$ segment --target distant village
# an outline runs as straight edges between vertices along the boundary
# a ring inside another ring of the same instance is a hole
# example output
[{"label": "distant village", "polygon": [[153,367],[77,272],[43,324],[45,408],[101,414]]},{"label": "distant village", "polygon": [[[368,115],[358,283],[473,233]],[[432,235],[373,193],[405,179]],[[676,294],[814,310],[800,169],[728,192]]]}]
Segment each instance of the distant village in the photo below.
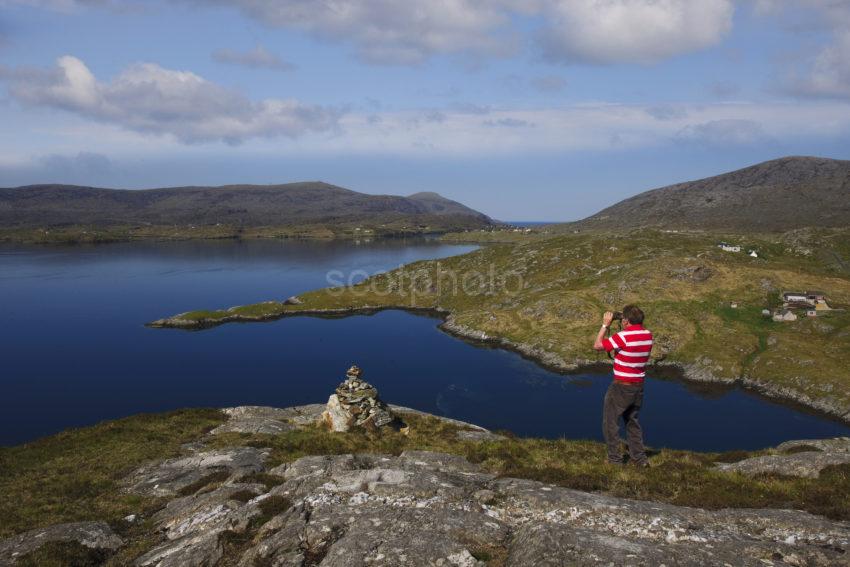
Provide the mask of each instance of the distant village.
[{"label": "distant village", "polygon": [[783,303],[782,307],[774,311],[767,309],[762,311],[763,315],[772,317],[774,321],[781,322],[796,321],[798,318],[797,312],[804,313],[808,317],[816,317],[820,314],[832,310],[828,304],[825,294],[821,292],[806,291],[806,292],[787,291],[782,294]]},{"label": "distant village", "polygon": [[[826,295],[822,292],[816,291],[784,291],[782,295],[782,307],[772,310],[766,308],[762,310],[762,315],[768,317],[777,322],[787,322],[796,321],[800,316],[815,317],[829,311],[835,311],[828,304]],[[716,245],[725,252],[736,253],[742,253],[742,246],[721,242]],[[746,251],[750,257],[759,258],[758,250],[751,249]],[[738,302],[731,302],[730,306],[738,309]]]}]

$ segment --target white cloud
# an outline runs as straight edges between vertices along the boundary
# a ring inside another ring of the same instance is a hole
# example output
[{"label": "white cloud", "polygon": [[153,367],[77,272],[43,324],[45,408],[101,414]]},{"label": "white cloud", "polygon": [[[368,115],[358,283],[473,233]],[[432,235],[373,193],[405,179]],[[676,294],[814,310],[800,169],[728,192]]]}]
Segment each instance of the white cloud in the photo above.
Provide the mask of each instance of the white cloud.
[{"label": "white cloud", "polygon": [[[524,44],[536,44],[549,60],[569,63],[578,62],[594,64],[627,63],[650,63],[712,46],[720,42],[732,26],[734,0],[407,0],[188,0],[170,0],[204,8],[215,6],[232,8],[271,27],[300,30],[324,41],[350,43],[361,60],[379,64],[420,64],[435,55],[459,55],[468,63],[479,62],[484,56],[508,56],[517,53]],[[57,10],[99,6],[121,11],[131,11],[150,7],[138,0],[0,0],[0,5],[25,5]],[[757,0],[760,13],[771,12],[776,0]],[[792,0],[826,4],[831,0]]]},{"label": "white cloud", "polygon": [[221,63],[243,66],[251,68],[258,68],[285,71],[293,70],[296,66],[284,60],[277,55],[270,52],[259,44],[255,49],[244,52],[227,49],[222,49],[215,51],[212,55],[214,60]]},{"label": "white cloud", "polygon": [[336,0],[330,1],[298,0],[183,0],[205,5],[219,5],[232,7],[271,26],[300,29],[324,40],[335,41],[343,40],[352,42],[359,57],[369,62],[385,64],[417,64],[432,55],[461,52],[475,54],[507,54],[517,47],[515,43],[504,37],[508,20],[503,3],[498,1],[484,2],[476,0],[408,0],[401,2],[394,0]]},{"label": "white cloud", "polygon": [[440,110],[440,120],[422,120],[422,112],[382,112],[380,121],[368,120],[368,114],[350,113],[341,119],[342,135],[326,140],[305,139],[300,148],[304,151],[331,154],[479,155],[536,154],[553,152],[626,150],[667,146],[684,142],[696,145],[745,146],[780,140],[826,139],[850,135],[850,104],[839,102],[779,104],[717,103],[707,105],[673,105],[662,113],[657,106],[594,103],[558,108],[525,109],[490,108],[485,116],[464,112],[448,107]]},{"label": "white cloud", "polygon": [[731,29],[734,5],[731,0],[550,0],[544,4],[549,21],[542,35],[544,53],[549,60],[568,62],[576,61],[605,64],[622,62],[651,63],[683,53],[704,49],[720,42]]},{"label": "white cloud", "polygon": [[[553,108],[526,109],[493,107],[482,115],[447,106],[437,109],[394,110],[349,112],[339,118],[339,126],[332,136],[319,132],[308,132],[296,140],[255,137],[225,151],[236,160],[272,159],[276,156],[315,158],[392,156],[461,158],[467,156],[482,157],[560,154],[584,151],[605,152],[667,148],[685,143],[713,151],[718,148],[762,147],[767,144],[780,154],[785,147],[801,148],[814,141],[824,143],[850,138],[850,103],[838,100],[786,103],[755,104],[743,103],[681,104],[663,120],[656,119],[657,106],[594,103]],[[170,156],[192,163],[209,159],[209,145],[186,145],[172,137],[149,137],[114,123],[83,121],[71,114],[61,117],[36,111],[28,119],[29,131],[50,132],[50,136],[0,133],[0,163],[34,163],[32,169],[43,167],[43,161],[32,162],[34,155],[52,154],[73,155],[80,149],[109,156],[113,163],[142,163],[150,156]],[[31,114],[25,110],[17,115]]]},{"label": "white cloud", "polygon": [[800,96],[831,98],[850,98],[850,2],[843,0],[759,0],[756,6],[756,12],[764,16],[785,17],[790,25],[796,24],[802,17],[809,25],[795,27],[800,31],[829,32],[830,38],[827,43],[811,54],[800,53],[794,55],[794,59],[798,60],[802,59],[802,63],[786,59],[783,63],[781,86],[786,92]]},{"label": "white cloud", "polygon": [[6,70],[0,75],[9,85],[9,92],[14,99],[25,105],[59,108],[88,118],[119,125],[133,131],[163,135],[172,135],[184,143],[219,141],[235,144],[254,137],[297,136],[310,132],[321,132],[335,129],[340,114],[337,110],[306,104],[290,99],[267,99],[255,102],[241,94],[210,82],[191,72],[170,70],[151,63],[135,64],[107,83],[98,81],[83,61],[71,56],[58,58],[56,68],[46,70],[29,68]]},{"label": "white cloud", "polygon": [[800,73],[792,75],[788,83],[788,89],[796,94],[820,97],[850,98],[850,30],[842,30],[836,32],[833,42],[822,49],[812,60],[808,69]]},{"label": "white cloud", "polygon": [[621,62],[649,63],[711,46],[721,41],[732,26],[733,0],[452,0],[338,0],[318,2],[314,0],[180,0],[206,6],[215,5],[231,7],[272,27],[299,29],[324,40],[350,42],[361,59],[379,64],[418,64],[438,54],[462,54],[466,56],[504,56],[516,53],[522,44],[521,37],[528,34],[529,26],[517,24],[517,16],[528,16],[544,27],[537,36],[539,46],[551,61],[601,64]]}]

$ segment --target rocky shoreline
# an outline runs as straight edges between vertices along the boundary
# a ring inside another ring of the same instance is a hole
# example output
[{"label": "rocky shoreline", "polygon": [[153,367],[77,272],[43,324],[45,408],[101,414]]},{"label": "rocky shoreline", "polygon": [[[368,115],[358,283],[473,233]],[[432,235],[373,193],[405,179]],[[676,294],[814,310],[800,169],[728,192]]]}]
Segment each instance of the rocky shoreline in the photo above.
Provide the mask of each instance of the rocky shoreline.
[{"label": "rocky shoreline", "polygon": [[[577,359],[568,362],[558,355],[525,343],[519,343],[459,324],[455,320],[451,311],[441,307],[386,306],[382,305],[326,309],[289,309],[291,298],[284,302],[269,302],[280,306],[280,312],[263,315],[234,314],[226,317],[213,319],[189,319],[181,318],[185,313],[147,323],[146,326],[154,328],[173,328],[187,330],[201,330],[232,322],[270,322],[287,317],[304,316],[327,318],[341,318],[357,315],[371,315],[388,310],[399,310],[415,314],[429,316],[443,320],[438,326],[445,333],[475,345],[499,348],[516,353],[548,370],[559,373],[576,373],[610,366],[609,362],[601,362],[588,359]],[[771,399],[801,406],[807,410],[819,412],[850,425],[850,408],[840,406],[827,400],[816,400],[790,389],[754,380],[746,376],[731,378],[716,376],[706,367],[691,363],[660,361],[654,365],[673,371],[677,379],[691,382],[743,387]]]},{"label": "rocky shoreline", "polygon": [[[286,408],[247,406],[224,409],[228,421],[191,443],[185,444],[180,455],[143,464],[124,477],[120,489],[128,494],[161,499],[162,506],[143,517],[133,514],[123,519],[127,525],[145,526],[147,543],[129,555],[128,565],[136,567],[175,567],[217,565],[254,566],[390,567],[413,566],[469,567],[545,565],[713,566],[718,565],[827,566],[845,564],[850,552],[850,524],[798,511],[777,509],[702,509],[580,491],[543,482],[494,475],[459,455],[408,449],[397,455],[368,453],[306,456],[273,466],[265,445],[223,446],[216,441],[223,435],[274,435],[319,424],[328,406],[322,403]],[[92,551],[99,565],[114,553],[133,547],[121,527],[103,522],[89,521],[40,527],[0,541],[0,567],[16,566],[47,544],[73,544]],[[835,462],[850,462],[850,439],[798,441],[794,447],[808,451],[742,461],[728,474],[751,474],[792,461],[793,473],[815,478],[821,468]],[[474,442],[499,442],[502,438],[471,424],[447,420],[458,427],[457,437]],[[822,453],[817,470],[799,462],[802,456]],[[398,406],[388,406],[397,414],[422,413]]]}]

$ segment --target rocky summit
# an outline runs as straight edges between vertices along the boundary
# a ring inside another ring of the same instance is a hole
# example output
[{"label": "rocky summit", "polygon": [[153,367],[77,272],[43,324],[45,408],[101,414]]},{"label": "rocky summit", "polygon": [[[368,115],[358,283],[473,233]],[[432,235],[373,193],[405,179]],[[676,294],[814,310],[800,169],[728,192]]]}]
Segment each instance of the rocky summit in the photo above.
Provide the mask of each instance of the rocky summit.
[{"label": "rocky summit", "polygon": [[382,427],[394,424],[398,425],[398,421],[388,406],[379,398],[376,388],[360,378],[362,371],[359,367],[353,366],[346,372],[346,378],[329,398],[327,409],[322,415],[322,419],[332,431],[345,432],[357,427],[372,431]]},{"label": "rocky summit", "polygon": [[[850,564],[850,525],[799,511],[772,509],[708,510],[579,491],[543,482],[496,475],[458,455],[411,449],[398,454],[364,453],[306,456],[276,465],[269,464],[269,449],[259,446],[229,446],[231,437],[261,432],[267,435],[320,426],[329,412],[326,406],[315,404],[284,409],[250,406],[225,410],[228,422],[182,448],[183,454],[143,465],[124,478],[122,490],[132,496],[160,498],[163,505],[145,517],[128,516],[124,522],[147,529],[146,543],[124,563],[135,567],[316,566],[328,567],[405,566],[442,567],[602,565],[609,566],[829,566]],[[31,565],[27,556],[46,544],[72,542],[105,558],[130,545],[119,536],[123,527],[102,522],[81,522],[44,527],[0,541],[0,566]],[[364,403],[394,416],[419,413],[399,406],[374,406],[362,400],[377,399],[373,388],[353,375],[338,400],[351,407]],[[848,439],[790,442],[785,448],[791,456],[809,451],[844,452]],[[450,424],[465,427],[474,442],[497,442],[500,438],[479,427],[446,419]]]}]

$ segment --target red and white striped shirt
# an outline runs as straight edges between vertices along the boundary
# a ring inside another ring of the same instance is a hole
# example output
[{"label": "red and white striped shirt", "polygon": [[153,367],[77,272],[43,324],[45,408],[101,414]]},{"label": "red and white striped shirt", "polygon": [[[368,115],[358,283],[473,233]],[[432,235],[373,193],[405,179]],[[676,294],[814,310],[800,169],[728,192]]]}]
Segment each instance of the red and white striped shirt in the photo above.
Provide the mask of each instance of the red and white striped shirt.
[{"label": "red and white striped shirt", "polygon": [[607,352],[617,349],[614,360],[614,374],[615,380],[630,383],[642,383],[645,376],[645,367],[648,362],[653,343],[652,333],[639,324],[633,324],[627,326],[624,330],[605,339],[602,344]]}]

